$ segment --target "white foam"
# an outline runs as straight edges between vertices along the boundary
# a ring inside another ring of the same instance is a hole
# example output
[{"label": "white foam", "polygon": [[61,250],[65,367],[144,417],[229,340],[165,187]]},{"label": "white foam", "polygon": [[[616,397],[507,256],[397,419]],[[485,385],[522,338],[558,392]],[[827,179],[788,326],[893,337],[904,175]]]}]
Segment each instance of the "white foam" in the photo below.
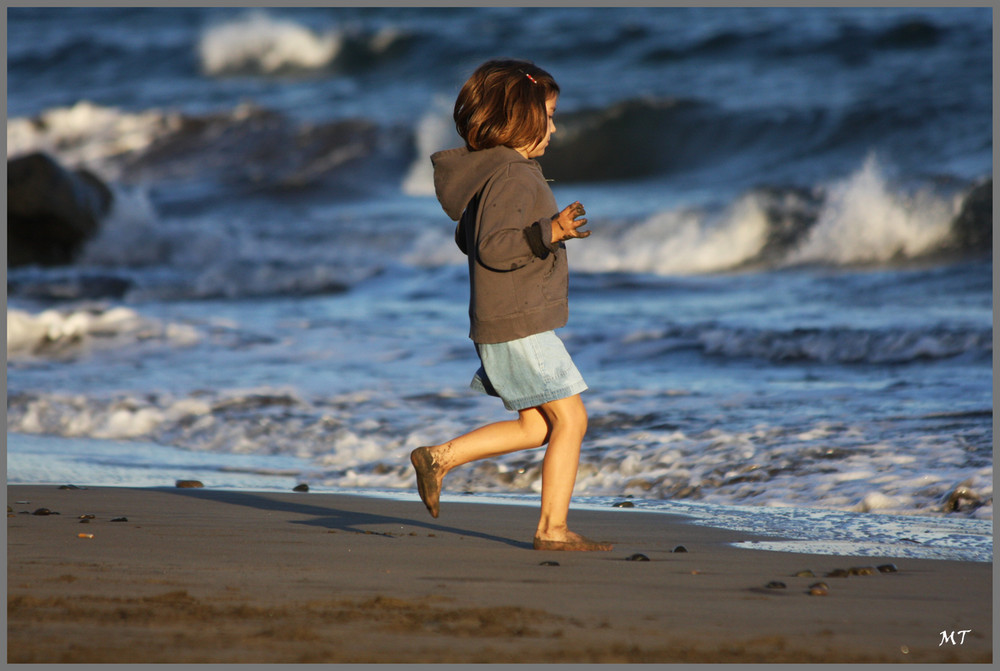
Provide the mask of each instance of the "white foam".
[{"label": "white foam", "polygon": [[327,67],[334,61],[341,50],[344,38],[340,32],[319,33],[291,20],[278,18],[258,10],[232,21],[213,26],[204,32],[199,42],[198,51],[204,71],[211,75],[248,71],[272,74],[287,70],[313,70]]},{"label": "white foam", "polygon": [[419,120],[415,129],[416,157],[402,183],[403,193],[414,196],[434,196],[433,169],[429,156],[437,151],[462,145],[462,141],[455,129],[450,105],[444,97],[436,96],[431,107]]},{"label": "white foam", "polygon": [[114,159],[124,154],[145,150],[158,138],[178,130],[182,122],[180,114],[154,110],[136,113],[125,112],[116,108],[103,106],[84,100],[72,106],[47,110],[36,118],[18,118],[7,120],[7,149],[9,157],[35,152],[45,152],[74,167],[88,167],[107,179],[115,179],[120,175]]},{"label": "white foam", "polygon": [[113,186],[114,195],[111,209],[101,222],[97,235],[87,241],[77,260],[78,265],[111,266],[135,266],[150,265],[167,260],[172,250],[171,241],[164,233],[153,206],[145,192],[139,189],[128,189]]},{"label": "white foam", "polygon": [[595,232],[584,244],[573,247],[573,267],[592,272],[639,272],[666,275],[684,275],[726,270],[755,256],[765,244],[768,230],[766,215],[752,194],[739,199],[720,216],[712,217],[704,212],[692,210],[673,210],[658,213],[638,223],[596,225],[591,229]]},{"label": "white foam", "polygon": [[103,308],[101,307],[64,310],[50,309],[34,314],[25,310],[9,308],[7,312],[7,354],[9,360],[19,360],[37,357],[61,357],[73,355],[92,349],[112,349],[152,340],[169,343],[174,346],[189,346],[201,340],[198,331],[189,325],[168,323],[145,317],[130,308],[122,307]]},{"label": "white foam", "polygon": [[907,258],[932,250],[949,236],[953,206],[949,202],[925,191],[909,195],[893,191],[877,156],[871,155],[857,173],[830,186],[827,197],[818,220],[803,243],[788,256],[787,263],[833,262],[839,264],[885,262],[898,257]]}]

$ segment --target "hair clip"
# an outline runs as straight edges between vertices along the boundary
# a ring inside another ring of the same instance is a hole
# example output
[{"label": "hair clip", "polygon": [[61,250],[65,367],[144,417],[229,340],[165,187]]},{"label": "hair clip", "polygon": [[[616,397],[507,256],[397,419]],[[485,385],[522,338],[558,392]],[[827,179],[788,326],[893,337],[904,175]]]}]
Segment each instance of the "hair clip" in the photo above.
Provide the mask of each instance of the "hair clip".
[{"label": "hair clip", "polygon": [[533,84],[537,84],[537,82],[535,78],[531,75],[527,73],[525,73],[526,76]]}]

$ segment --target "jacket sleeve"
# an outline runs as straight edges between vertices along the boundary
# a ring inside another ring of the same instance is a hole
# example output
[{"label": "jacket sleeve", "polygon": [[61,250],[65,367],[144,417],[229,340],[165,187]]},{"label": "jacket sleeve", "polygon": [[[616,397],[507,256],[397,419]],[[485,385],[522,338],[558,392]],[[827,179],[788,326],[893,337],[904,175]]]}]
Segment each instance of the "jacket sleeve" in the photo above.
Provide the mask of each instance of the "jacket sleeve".
[{"label": "jacket sleeve", "polygon": [[552,231],[552,221],[550,216],[538,221],[531,221],[529,217],[534,205],[535,195],[530,188],[513,180],[507,180],[495,186],[481,204],[482,209],[477,244],[477,259],[486,267],[496,271],[514,270],[526,265],[534,258],[546,258],[556,247],[551,243]]}]

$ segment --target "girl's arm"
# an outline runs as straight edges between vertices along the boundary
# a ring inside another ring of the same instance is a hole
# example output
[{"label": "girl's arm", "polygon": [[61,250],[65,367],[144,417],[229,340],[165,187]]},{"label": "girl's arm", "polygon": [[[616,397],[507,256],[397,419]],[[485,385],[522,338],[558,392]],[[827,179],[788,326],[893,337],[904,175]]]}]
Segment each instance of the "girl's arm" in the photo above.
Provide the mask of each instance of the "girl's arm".
[{"label": "girl's arm", "polygon": [[590,231],[577,230],[587,223],[587,219],[576,219],[586,213],[579,201],[571,204],[558,213],[537,221],[528,221],[527,217],[534,205],[534,195],[531,190],[515,184],[509,184],[493,197],[487,199],[483,205],[477,249],[480,262],[490,269],[500,271],[514,270],[524,266],[534,258],[545,258],[567,239],[589,237]]}]

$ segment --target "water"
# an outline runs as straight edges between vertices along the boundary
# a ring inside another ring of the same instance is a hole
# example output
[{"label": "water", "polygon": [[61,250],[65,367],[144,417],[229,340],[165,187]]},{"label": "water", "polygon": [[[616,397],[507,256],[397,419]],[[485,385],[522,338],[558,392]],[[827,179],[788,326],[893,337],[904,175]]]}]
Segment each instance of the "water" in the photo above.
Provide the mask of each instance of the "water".
[{"label": "water", "polygon": [[[570,244],[571,317],[561,335],[591,387],[585,397],[591,420],[576,491],[583,501],[606,503],[627,495],[651,509],[707,506],[721,519],[748,508],[789,532],[783,509],[838,519],[857,544],[879,524],[964,525],[981,538],[973,558],[991,557],[992,481],[992,259],[989,246],[962,243],[952,223],[975,187],[992,178],[992,15],[990,9],[334,8],[245,10],[216,8],[106,9],[11,8],[8,12],[8,156],[39,150],[98,175],[116,192],[114,208],[73,266],[8,268],[8,482],[145,485],[198,475],[211,486],[287,489],[293,481],[332,491],[414,493],[407,452],[507,416],[498,402],[466,388],[478,363],[467,337],[467,273],[450,224],[431,193],[430,152],[457,144],[449,109],[463,80],[482,60],[502,54],[530,58],[552,72],[562,89],[552,146],[540,161],[560,203],[584,202],[594,235]],[[538,450],[471,465],[448,476],[452,495],[537,497],[542,453]]]}]

